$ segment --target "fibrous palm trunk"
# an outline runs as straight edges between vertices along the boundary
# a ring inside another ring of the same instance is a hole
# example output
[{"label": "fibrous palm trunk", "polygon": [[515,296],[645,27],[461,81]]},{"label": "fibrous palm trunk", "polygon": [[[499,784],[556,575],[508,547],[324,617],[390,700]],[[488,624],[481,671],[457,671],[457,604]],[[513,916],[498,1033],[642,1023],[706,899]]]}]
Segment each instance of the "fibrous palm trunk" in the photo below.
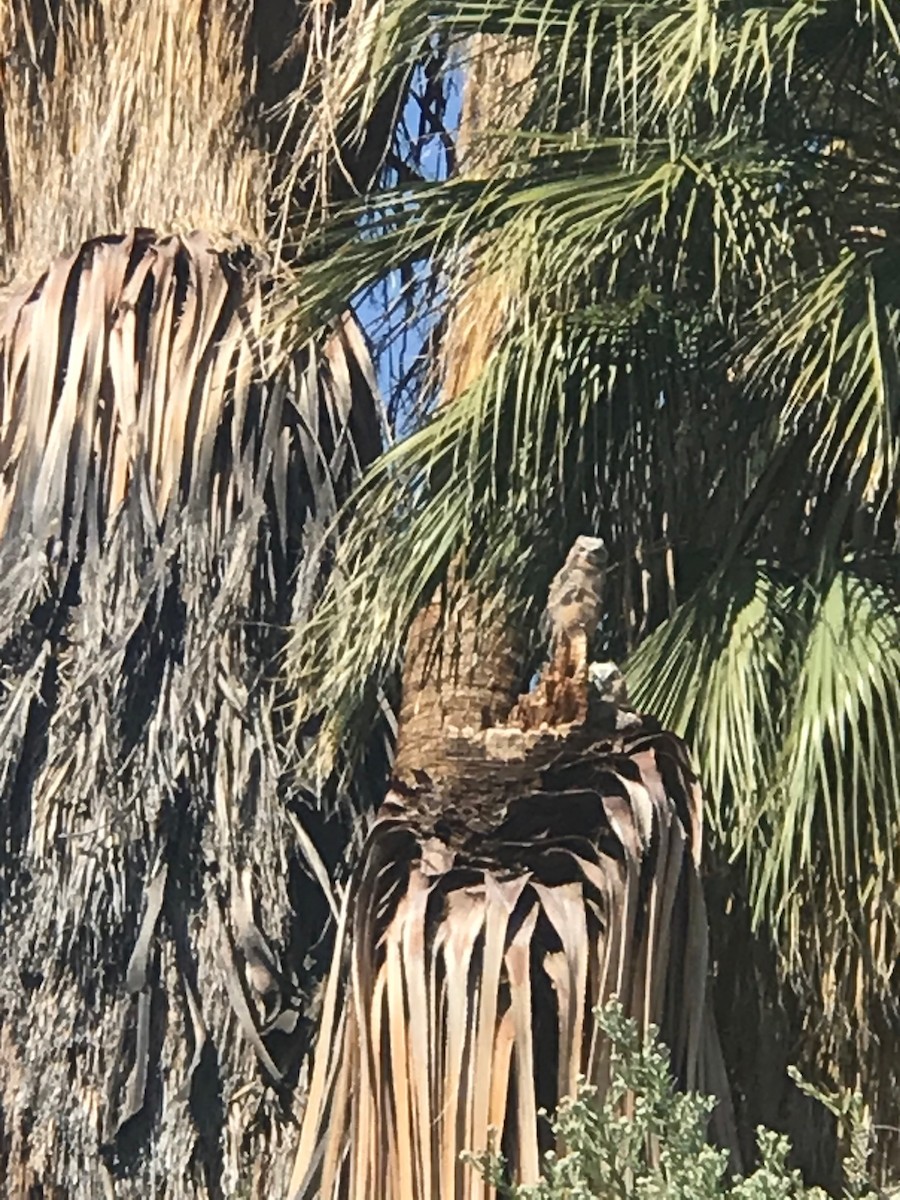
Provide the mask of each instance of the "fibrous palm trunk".
[{"label": "fibrous palm trunk", "polygon": [[247,116],[253,109],[247,6],[242,3],[92,1],[3,6],[4,271],[17,273],[0,309],[0,672],[0,1172],[4,1195],[265,1196],[283,1189],[292,1159],[294,1090],[304,1043],[305,966],[327,919],[326,899],[311,881],[301,823],[304,796],[286,776],[274,660],[285,628],[316,592],[317,562],[312,557],[361,463],[378,451],[378,432],[361,338],[349,320],[313,345],[279,345],[276,286],[262,252],[269,164]]},{"label": "fibrous palm trunk", "polygon": [[[330,519],[321,480],[339,492],[355,469],[352,447],[372,439],[350,402],[353,344],[344,333],[292,356],[268,376],[258,354],[263,287],[247,265],[213,249],[204,236],[158,238],[148,232],[88,242],[5,308],[0,336],[5,475],[0,500],[3,613],[0,635],[5,691],[0,759],[2,930],[0,1094],[4,1175],[11,1196],[78,1180],[75,1194],[97,1195],[104,1177],[140,1195],[227,1195],[249,1171],[264,1194],[278,1182],[286,1118],[276,1090],[296,1073],[303,994],[297,977],[315,928],[297,925],[296,910],[323,901],[303,885],[303,851],[293,831],[279,739],[278,690],[269,665],[283,624],[304,598],[295,588],[305,526]],[[260,926],[277,948],[272,986],[253,986]],[[266,1156],[247,1154],[250,1129],[255,1129]]]},{"label": "fibrous palm trunk", "polygon": [[[514,707],[525,639],[498,596],[488,598],[451,585],[414,619],[402,668],[403,695],[393,778],[348,893],[331,973],[291,1190],[292,1196],[340,1200],[371,1194],[386,1200],[481,1200],[494,1190],[460,1153],[484,1151],[493,1129],[513,1180],[536,1183],[550,1133],[541,1112],[575,1090],[580,1075],[603,1089],[609,1059],[592,1010],[615,993],[642,1025],[657,1024],[667,1039],[678,1080],[723,1098],[718,1133],[733,1145],[726,1082],[706,996],[707,925],[699,872],[702,822],[699,791],[683,745],[652,722],[576,695],[577,721],[551,704],[542,729],[534,730],[529,698]],[[504,282],[480,271],[477,247],[468,278],[459,281],[444,347],[444,402],[450,402],[483,370],[501,322],[512,319],[515,301]],[[530,49],[481,38],[467,87],[461,140],[469,170],[479,171],[491,154],[476,134],[528,107]]]}]

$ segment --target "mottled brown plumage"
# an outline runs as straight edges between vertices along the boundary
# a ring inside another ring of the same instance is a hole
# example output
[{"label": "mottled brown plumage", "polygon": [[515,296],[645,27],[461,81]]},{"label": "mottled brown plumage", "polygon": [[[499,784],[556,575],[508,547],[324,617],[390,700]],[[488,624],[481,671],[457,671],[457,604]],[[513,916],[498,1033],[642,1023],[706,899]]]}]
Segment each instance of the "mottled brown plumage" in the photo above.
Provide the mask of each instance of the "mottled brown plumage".
[{"label": "mottled brown plumage", "polygon": [[587,669],[588,644],[596,631],[602,615],[603,589],[608,556],[605,544],[601,538],[583,535],[575,540],[564,563],[550,585],[544,623],[549,639],[550,657],[560,668],[561,674],[583,675]]}]

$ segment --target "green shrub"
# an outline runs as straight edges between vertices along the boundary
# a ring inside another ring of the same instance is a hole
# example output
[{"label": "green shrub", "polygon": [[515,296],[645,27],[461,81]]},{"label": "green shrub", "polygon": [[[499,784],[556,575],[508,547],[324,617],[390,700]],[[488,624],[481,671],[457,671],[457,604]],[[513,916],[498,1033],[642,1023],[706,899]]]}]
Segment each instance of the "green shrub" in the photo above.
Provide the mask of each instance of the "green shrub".
[{"label": "green shrub", "polygon": [[[827,1194],[820,1188],[806,1188],[798,1171],[788,1168],[789,1139],[761,1126],[758,1131],[758,1168],[746,1178],[728,1176],[726,1151],[707,1145],[706,1130],[714,1099],[677,1091],[670,1075],[668,1053],[651,1025],[648,1038],[643,1039],[636,1024],[615,1000],[595,1014],[611,1045],[611,1084],[601,1102],[594,1087],[582,1083],[578,1095],[562,1100],[551,1124],[563,1151],[546,1155],[543,1178],[537,1185],[511,1185],[506,1182],[503,1158],[493,1150],[469,1158],[507,1200],[785,1200],[826,1200]],[[838,1098],[827,1096],[798,1081],[804,1089],[825,1104],[847,1125],[851,1150],[844,1164],[848,1198],[874,1200],[879,1194],[867,1181],[870,1130],[861,1097]],[[631,1093],[632,1116],[622,1114],[622,1100]]]}]

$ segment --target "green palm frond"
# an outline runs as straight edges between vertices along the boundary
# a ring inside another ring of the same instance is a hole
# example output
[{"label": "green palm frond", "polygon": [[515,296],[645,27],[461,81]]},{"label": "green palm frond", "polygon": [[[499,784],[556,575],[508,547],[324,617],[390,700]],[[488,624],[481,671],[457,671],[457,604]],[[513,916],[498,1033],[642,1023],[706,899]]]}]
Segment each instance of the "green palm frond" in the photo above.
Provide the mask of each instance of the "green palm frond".
[{"label": "green palm frond", "polygon": [[635,700],[692,743],[703,766],[704,782],[710,797],[710,815],[720,835],[735,821],[749,829],[760,817],[781,742],[781,714],[787,701],[785,652],[791,637],[792,615],[786,582],[768,565],[739,560],[699,589],[672,617],[644,640],[628,661],[628,678]]},{"label": "green palm frond", "polygon": [[[817,596],[800,643],[792,645],[792,696],[771,788],[767,816],[774,834],[759,883],[757,901],[760,911],[771,911],[774,898],[791,895],[796,874],[821,869],[823,844],[835,894],[843,897],[848,911],[866,902],[866,893],[880,876],[894,876],[900,799],[900,591],[895,580],[862,575],[851,567],[838,571],[830,585]],[[882,973],[889,968],[883,961],[877,967]]]},{"label": "green palm frond", "polygon": [[[699,103],[712,103],[719,117],[724,107],[734,118],[750,101],[763,105],[777,87],[778,77],[796,69],[804,32],[817,26],[828,6],[799,1],[780,5],[712,5],[696,0],[644,4],[633,0],[537,0],[533,3],[487,0],[435,4],[433,0],[396,0],[389,4],[352,6],[346,25],[346,54],[335,53],[326,75],[334,80],[327,103],[332,128],[347,120],[360,139],[399,71],[408,73],[436,44],[464,67],[485,50],[476,35],[488,35],[495,49],[497,38],[528,41],[542,65],[541,77],[548,87],[536,100],[544,115],[589,120],[594,131],[618,121],[629,137],[653,129],[669,134],[686,132],[685,116]],[[841,36],[832,24],[828,32]]]},{"label": "green palm frond", "polygon": [[[677,364],[643,362],[636,386],[633,377],[643,349],[666,321],[651,298],[643,296],[628,304],[597,307],[573,320],[541,314],[496,350],[484,375],[451,405],[441,409],[431,423],[396,446],[373,466],[353,498],[352,512],[331,579],[312,621],[299,629],[287,653],[299,695],[326,712],[326,759],[354,723],[358,708],[392,669],[414,611],[444,577],[450,561],[457,562],[455,588],[473,585],[487,594],[502,593],[511,612],[526,604],[521,616],[531,622],[558,562],[561,535],[548,510],[573,526],[586,520],[623,518],[590,496],[598,487],[611,496],[634,463],[601,465],[601,450],[635,419],[652,420],[656,395],[675,381]],[[364,569],[374,553],[380,557],[379,572]]]},{"label": "green palm frond", "polygon": [[[746,179],[696,163],[670,160],[662,153],[642,171],[625,171],[615,143],[598,147],[596,157],[609,168],[600,174],[590,152],[540,159],[513,182],[486,185],[452,184],[421,191],[409,215],[390,215],[399,232],[348,243],[343,263],[337,255],[307,270],[301,298],[309,312],[326,313],[357,262],[359,286],[399,253],[420,254],[424,247],[451,260],[472,236],[486,244],[472,278],[482,287],[499,278],[511,292],[488,366],[467,392],[379,462],[357,495],[337,575],[312,627],[298,635],[293,669],[301,696],[311,693],[335,723],[328,745],[393,663],[411,617],[452,558],[464,554],[461,576],[488,592],[503,578],[509,602],[540,594],[557,564],[554,549],[566,536],[545,519],[548,510],[560,513],[571,528],[601,519],[610,533],[625,520],[623,488],[639,492],[637,455],[664,456],[669,448],[653,435],[661,396],[679,409],[679,422],[710,402],[711,384],[700,379],[697,349],[686,351],[677,329],[691,322],[721,360],[725,314],[740,289],[757,296],[788,239],[771,219],[761,235],[758,191]],[[730,213],[706,253],[705,308],[694,301],[686,262],[702,209],[715,224],[717,213]],[[617,438],[639,421],[647,432],[643,443],[618,462]],[[595,280],[611,269],[621,272],[622,296],[605,301]],[[650,491],[639,502],[651,528],[660,517],[653,505],[672,501]],[[537,576],[529,575],[527,560],[537,545],[549,549]],[[363,568],[377,544],[384,570],[374,575]],[[760,253],[744,231],[753,213]],[[665,277],[658,264],[671,265],[673,253],[681,274]],[[708,500],[713,512],[720,504],[710,479]],[[736,413],[749,440],[755,423]],[[769,193],[774,195],[778,166],[769,171]],[[697,393],[673,399],[686,385]]]},{"label": "green palm frond", "polygon": [[[332,617],[358,653],[350,676],[338,671],[342,697],[360,696],[362,679],[385,668],[425,587],[477,529],[505,530],[497,555],[485,546],[467,556],[486,584],[511,567],[536,536],[528,498],[584,494],[589,474],[607,497],[593,506],[599,511],[623,490],[622,464],[613,465],[614,438],[599,435],[623,411],[652,423],[655,398],[680,409],[673,420],[688,430],[726,396],[723,422],[737,434],[730,451],[745,467],[738,481],[709,480],[699,494],[715,527],[736,521],[742,538],[765,543],[796,469],[815,480],[804,460],[809,454],[829,485],[843,487],[865,469],[861,498],[872,506],[895,472],[892,345],[893,313],[867,259],[848,251],[816,276],[797,272],[797,261],[821,253],[808,217],[810,195],[827,196],[836,182],[802,143],[773,157],[762,114],[750,139],[694,133],[690,147],[626,133],[565,148],[536,126],[526,153],[515,142],[489,178],[384,193],[326,231],[320,263],[309,263],[295,299],[311,324],[339,308],[348,290],[364,287],[390,268],[425,257],[451,272],[457,290],[503,278],[507,291],[490,362],[468,397],[413,437],[380,467],[358,499],[344,567],[356,602],[322,611],[323,632]],[[782,86],[822,59],[810,24],[822,15],[814,5],[726,13],[715,30],[692,5],[634,14],[648,40],[650,61],[676,61],[670,38],[681,38],[694,71],[716,89],[719,65],[729,56],[782,70]],[[614,350],[592,329],[593,346],[572,334],[587,322],[606,292],[623,314],[642,302],[665,315],[653,336],[623,334]],[[393,529],[397,569],[382,605],[371,586],[357,581],[370,541]],[[646,528],[628,539],[657,541],[679,484],[663,483],[664,498],[645,491]],[[681,335],[670,336],[674,325],[702,331],[704,363]],[[815,558],[822,535],[807,511],[798,520]],[[665,102],[668,110],[692,109],[700,102],[683,86]],[[847,517],[846,504],[835,505],[828,545],[840,540]],[[735,382],[765,392],[764,402],[747,405],[735,391]],[[541,36],[571,38],[550,20],[546,9]],[[820,434],[810,442],[810,406],[818,405]],[[600,4],[579,9],[579,19],[604,16]],[[459,267],[473,245],[478,259],[461,277]],[[402,520],[386,519],[402,492]],[[833,322],[832,337],[816,338],[826,319]],[[703,48],[713,36],[722,39],[721,52]],[[634,356],[639,345],[650,349],[641,362]],[[634,408],[636,386],[647,392]],[[594,518],[582,510],[574,524]],[[354,232],[364,214],[365,233]]]},{"label": "green palm frond", "polygon": [[798,582],[762,564],[738,563],[699,592],[640,646],[629,662],[629,680],[638,701],[688,738],[696,748],[721,834],[737,848],[755,848],[761,833],[768,847],[762,872],[753,881],[756,915],[779,920],[779,904],[793,893],[798,872],[812,871],[824,848],[836,893],[864,892],[873,873],[893,870],[898,789],[897,707],[900,702],[897,667],[900,623],[896,578],[847,565],[824,588],[814,579]]},{"label": "green palm frond", "polygon": [[[412,615],[443,584],[448,601],[463,582],[502,600],[515,623],[532,630],[550,579],[576,532],[601,532],[613,556],[600,641],[611,656],[629,659],[632,692],[691,741],[702,764],[718,846],[741,864],[755,920],[778,935],[782,965],[809,1007],[809,1044],[818,1014],[827,1014],[820,1041],[845,1077],[876,1072],[875,1029],[886,1047],[900,1042],[887,983],[898,944],[891,875],[896,856],[896,635],[898,344],[897,245],[898,6],[888,0],[758,4],[442,3],[397,0],[379,27],[371,77],[346,92],[346,112],[361,123],[387,82],[415,63],[474,70],[497,38],[521,39],[535,51],[526,104],[512,128],[485,120],[478,135],[491,145],[475,177],[375,190],[362,202],[328,214],[304,244],[305,268],[293,296],[306,331],[340,310],[347,296],[398,269],[422,268],[435,282],[437,334],[481,347],[484,369],[461,391],[428,373],[422,409],[433,414],[377,464],[349,505],[337,569],[310,623],[296,630],[287,663],[304,705],[323,714],[327,762],[353,742],[398,659]],[[865,1029],[857,1047],[838,1043],[841,1012]]]},{"label": "green palm frond", "polygon": [[804,285],[801,295],[776,317],[768,317],[768,327],[742,363],[750,385],[783,397],[779,437],[790,436],[790,431],[804,425],[809,430],[811,463],[826,489],[837,474],[853,486],[863,505],[875,506],[892,488],[898,469],[897,419],[900,414],[900,365],[898,353],[898,308],[880,283],[879,256],[862,258],[845,251],[835,267]]}]

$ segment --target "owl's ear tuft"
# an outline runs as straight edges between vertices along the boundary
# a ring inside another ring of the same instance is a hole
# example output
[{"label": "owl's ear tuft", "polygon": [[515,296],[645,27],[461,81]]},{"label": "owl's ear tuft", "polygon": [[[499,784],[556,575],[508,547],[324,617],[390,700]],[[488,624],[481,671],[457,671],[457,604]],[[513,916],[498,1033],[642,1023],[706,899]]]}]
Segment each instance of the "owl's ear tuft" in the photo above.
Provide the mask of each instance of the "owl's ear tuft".
[{"label": "owl's ear tuft", "polygon": [[598,536],[582,535],[577,538],[576,544],[581,552],[597,566],[606,566],[609,560],[609,556],[604,539]]}]

